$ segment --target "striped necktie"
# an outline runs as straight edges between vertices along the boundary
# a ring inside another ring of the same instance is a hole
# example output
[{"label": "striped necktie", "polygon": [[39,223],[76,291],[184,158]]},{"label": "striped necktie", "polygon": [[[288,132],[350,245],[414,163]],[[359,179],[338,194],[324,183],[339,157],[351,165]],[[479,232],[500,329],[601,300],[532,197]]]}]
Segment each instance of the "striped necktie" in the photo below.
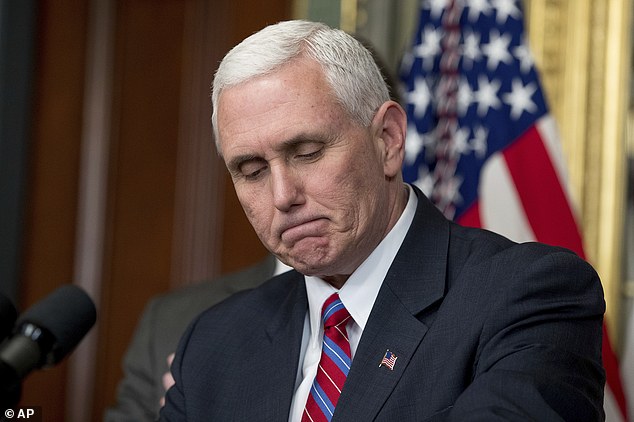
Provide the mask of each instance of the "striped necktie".
[{"label": "striped necktie", "polygon": [[338,294],[334,292],[325,302],[322,308],[322,322],[324,326],[324,333],[322,351],[316,376],[309,394],[302,418],[302,422],[315,422],[330,421],[332,417],[348,373],[351,363],[351,354],[350,345],[346,329],[346,324],[350,315],[339,298]]}]

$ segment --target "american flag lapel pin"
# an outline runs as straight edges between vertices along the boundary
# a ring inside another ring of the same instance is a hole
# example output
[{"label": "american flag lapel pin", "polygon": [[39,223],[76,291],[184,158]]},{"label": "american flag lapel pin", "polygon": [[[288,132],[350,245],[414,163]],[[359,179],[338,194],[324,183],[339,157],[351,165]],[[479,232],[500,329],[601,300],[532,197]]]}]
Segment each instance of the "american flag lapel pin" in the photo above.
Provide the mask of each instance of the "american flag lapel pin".
[{"label": "american flag lapel pin", "polygon": [[391,370],[393,370],[395,364],[398,357],[388,349],[385,353],[378,367],[385,366]]}]

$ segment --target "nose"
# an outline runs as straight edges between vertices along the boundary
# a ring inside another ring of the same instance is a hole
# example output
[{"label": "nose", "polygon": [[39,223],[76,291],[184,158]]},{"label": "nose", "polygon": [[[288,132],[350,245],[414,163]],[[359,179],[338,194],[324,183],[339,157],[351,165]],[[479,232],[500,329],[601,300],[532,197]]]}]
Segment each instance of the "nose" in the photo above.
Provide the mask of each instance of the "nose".
[{"label": "nose", "polygon": [[302,204],[304,200],[302,182],[300,178],[293,169],[282,164],[271,168],[271,187],[274,205],[277,210],[284,212],[288,212],[295,206]]}]

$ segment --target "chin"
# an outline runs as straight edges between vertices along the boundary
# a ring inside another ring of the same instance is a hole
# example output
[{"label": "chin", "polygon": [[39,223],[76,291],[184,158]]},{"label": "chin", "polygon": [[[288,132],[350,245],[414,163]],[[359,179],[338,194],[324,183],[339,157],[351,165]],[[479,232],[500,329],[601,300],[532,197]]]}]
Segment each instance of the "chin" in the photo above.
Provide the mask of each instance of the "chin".
[{"label": "chin", "polygon": [[288,264],[292,267],[297,271],[305,275],[310,276],[315,276],[322,277],[324,268],[322,265],[314,263],[303,261],[298,261],[290,259]]}]

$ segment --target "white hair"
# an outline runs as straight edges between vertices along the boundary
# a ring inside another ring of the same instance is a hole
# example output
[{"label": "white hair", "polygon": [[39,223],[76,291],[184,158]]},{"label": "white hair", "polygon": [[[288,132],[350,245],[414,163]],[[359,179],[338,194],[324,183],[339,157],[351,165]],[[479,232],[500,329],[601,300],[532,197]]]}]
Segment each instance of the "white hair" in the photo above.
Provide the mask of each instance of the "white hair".
[{"label": "white hair", "polygon": [[331,28],[324,24],[299,20],[281,22],[268,26],[247,38],[228,52],[220,64],[214,78],[212,90],[212,122],[217,148],[219,144],[217,105],[219,97],[224,89],[273,72],[297,57],[309,57],[321,65],[327,82],[331,87],[336,99],[354,120],[365,126],[369,125],[377,109],[390,98],[388,87],[371,53],[358,40],[341,30]]}]

